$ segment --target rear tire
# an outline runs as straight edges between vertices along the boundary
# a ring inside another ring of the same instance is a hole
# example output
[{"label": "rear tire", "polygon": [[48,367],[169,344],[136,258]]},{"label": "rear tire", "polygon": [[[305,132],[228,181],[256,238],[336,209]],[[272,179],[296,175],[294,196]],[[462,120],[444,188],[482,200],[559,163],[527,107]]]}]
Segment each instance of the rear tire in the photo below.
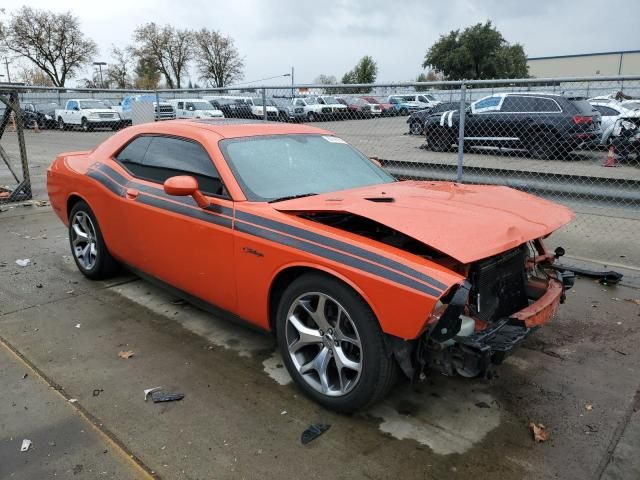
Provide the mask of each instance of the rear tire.
[{"label": "rear tire", "polygon": [[427,139],[428,145],[430,149],[435,152],[449,152],[452,148],[453,140],[453,136],[449,132],[444,129],[431,129],[427,134]]},{"label": "rear tire", "polygon": [[554,158],[557,154],[555,145],[556,141],[556,135],[550,132],[534,132],[531,137],[527,146],[527,150],[532,157],[545,160]]},{"label": "rear tire", "polygon": [[398,367],[393,357],[386,352],[383,335],[377,319],[366,302],[348,286],[329,276],[318,273],[307,273],[291,283],[280,299],[276,319],[277,342],[285,365],[296,384],[309,397],[325,407],[339,412],[350,413],[363,409],[381,400],[398,379]]},{"label": "rear tire", "polygon": [[110,254],[105,243],[96,217],[87,203],[79,200],[73,207],[69,215],[69,240],[72,253],[75,263],[82,274],[91,279],[96,280],[109,278],[115,275],[119,269],[119,264]]}]

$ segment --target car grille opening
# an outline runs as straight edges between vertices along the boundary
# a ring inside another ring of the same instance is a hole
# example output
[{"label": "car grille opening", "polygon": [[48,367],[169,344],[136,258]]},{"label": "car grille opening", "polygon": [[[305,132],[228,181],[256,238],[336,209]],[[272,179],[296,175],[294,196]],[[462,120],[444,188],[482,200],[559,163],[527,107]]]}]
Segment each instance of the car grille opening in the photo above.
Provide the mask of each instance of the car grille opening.
[{"label": "car grille opening", "polygon": [[470,278],[472,285],[469,300],[469,305],[477,317],[486,322],[491,323],[510,316],[514,313],[528,306],[528,300],[526,290],[526,271],[525,267],[526,251],[525,247],[520,247],[475,263],[471,269]]}]

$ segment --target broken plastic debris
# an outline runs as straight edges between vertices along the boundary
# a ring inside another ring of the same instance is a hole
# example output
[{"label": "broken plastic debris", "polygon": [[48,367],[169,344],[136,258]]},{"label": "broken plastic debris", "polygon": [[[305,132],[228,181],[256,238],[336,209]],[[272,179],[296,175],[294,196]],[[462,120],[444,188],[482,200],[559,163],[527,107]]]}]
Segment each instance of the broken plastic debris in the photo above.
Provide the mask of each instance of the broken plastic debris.
[{"label": "broken plastic debris", "polygon": [[31,264],[31,260],[27,258],[25,259],[18,259],[14,262],[19,266],[22,267],[26,267],[30,265]]},{"label": "broken plastic debris", "polygon": [[79,323],[75,325],[75,328],[81,328],[81,324]]},{"label": "broken plastic debris", "polygon": [[78,400],[74,398],[72,398],[68,400],[70,404],[71,402],[72,404],[77,402]]},{"label": "broken plastic debris", "polygon": [[584,408],[588,411],[592,411],[593,409],[593,405],[590,403],[586,403]]},{"label": "broken plastic debris", "polygon": [[95,388],[92,392],[93,397],[96,397],[100,395],[104,390],[100,388],[96,389]]},{"label": "broken plastic debris", "polygon": [[128,351],[120,351],[117,356],[123,359],[128,359],[134,356],[134,352],[130,350]]},{"label": "broken plastic debris", "polygon": [[282,415],[286,415],[287,413],[287,411],[286,410],[282,410],[280,414]]},{"label": "broken plastic debris", "polygon": [[31,445],[32,445],[32,441],[27,439],[23,439],[22,444],[20,450],[21,452],[25,452],[30,449]]},{"label": "broken plastic debris", "polygon": [[149,395],[154,392],[159,390],[163,387],[152,387],[154,388],[145,389],[144,392],[144,400],[147,401]]},{"label": "broken plastic debris", "polygon": [[549,439],[549,434],[546,430],[546,427],[542,424],[537,424],[533,421],[529,423],[530,430],[531,428],[533,435],[535,441],[539,443],[544,442]]},{"label": "broken plastic debris", "polygon": [[180,393],[168,393],[157,390],[151,393],[151,398],[154,403],[169,402],[174,401],[178,401],[184,398],[185,395]]},{"label": "broken plastic debris", "polygon": [[301,442],[304,446],[314,440],[325,432],[329,429],[331,425],[327,424],[313,424],[304,431],[301,436]]}]

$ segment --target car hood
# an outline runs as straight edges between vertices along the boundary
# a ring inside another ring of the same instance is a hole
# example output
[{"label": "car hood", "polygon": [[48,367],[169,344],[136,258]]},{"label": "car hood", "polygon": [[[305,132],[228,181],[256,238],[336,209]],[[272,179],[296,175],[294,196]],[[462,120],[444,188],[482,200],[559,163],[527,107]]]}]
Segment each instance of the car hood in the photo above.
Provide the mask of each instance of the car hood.
[{"label": "car hood", "polygon": [[463,263],[468,263],[500,253],[532,240],[548,235],[574,218],[573,212],[565,207],[507,187],[495,186],[464,185],[446,182],[426,182],[406,181],[330,193],[273,203],[274,209],[286,213],[309,212],[342,212],[356,215],[370,219],[411,237]]},{"label": "car hood", "polygon": [[116,112],[115,110],[107,108],[97,108],[93,109],[84,109],[82,110],[91,113],[99,113],[97,114],[104,113],[115,114]]}]

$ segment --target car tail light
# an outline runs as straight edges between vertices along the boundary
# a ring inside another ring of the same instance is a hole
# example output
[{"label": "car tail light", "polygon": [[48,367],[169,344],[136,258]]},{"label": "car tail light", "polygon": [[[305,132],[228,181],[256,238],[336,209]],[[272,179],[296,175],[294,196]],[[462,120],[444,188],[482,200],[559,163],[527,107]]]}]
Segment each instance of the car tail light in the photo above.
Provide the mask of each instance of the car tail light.
[{"label": "car tail light", "polygon": [[583,124],[592,123],[593,121],[593,117],[591,116],[576,115],[574,116],[573,117],[573,123],[576,124]]}]

